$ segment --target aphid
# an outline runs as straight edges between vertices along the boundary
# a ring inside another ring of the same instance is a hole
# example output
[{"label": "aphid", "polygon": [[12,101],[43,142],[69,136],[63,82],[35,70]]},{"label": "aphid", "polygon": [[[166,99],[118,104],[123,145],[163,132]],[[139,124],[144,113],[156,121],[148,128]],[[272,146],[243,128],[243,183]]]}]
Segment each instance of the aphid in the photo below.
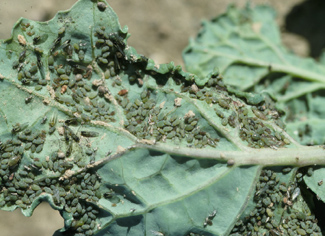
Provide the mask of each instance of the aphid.
[{"label": "aphid", "polygon": [[189,124],[194,127],[197,125],[198,121],[196,120],[193,121]]},{"label": "aphid", "polygon": [[300,188],[298,187],[296,188],[295,189],[291,197],[291,198],[293,202],[300,194]]},{"label": "aphid", "polygon": [[284,173],[289,173],[291,170],[291,168],[289,167],[285,168],[283,168],[282,171]]},{"label": "aphid", "polygon": [[102,54],[103,59],[104,58],[108,58],[110,56],[110,52],[104,52],[106,53]]},{"label": "aphid", "polygon": [[38,69],[37,65],[33,65],[29,70],[29,71],[31,74],[35,74],[36,73]]},{"label": "aphid", "polygon": [[33,96],[28,96],[30,97],[25,98],[25,103],[27,104],[31,102],[33,98]]},{"label": "aphid", "polygon": [[56,112],[54,113],[53,114],[50,120],[49,119],[49,123],[50,127],[54,127],[56,125],[57,121],[57,113]]},{"label": "aphid", "polygon": [[41,124],[45,124],[47,120],[47,116],[44,116],[41,121]]},{"label": "aphid", "polygon": [[36,43],[37,45],[40,40],[42,38],[40,36],[36,36],[33,38],[33,42],[34,46]]},{"label": "aphid", "polygon": [[302,173],[297,173],[296,176],[297,179],[303,178],[301,177],[303,176]]},{"label": "aphid", "polygon": [[43,34],[40,36],[35,36],[33,39],[33,43],[34,45],[38,45],[43,43],[47,40],[48,36],[48,34]]},{"label": "aphid", "polygon": [[86,122],[89,122],[90,121],[90,117],[87,115],[83,113],[81,115],[81,119]]},{"label": "aphid", "polygon": [[[108,70],[110,70],[110,74],[113,78],[116,74],[115,69],[116,68],[112,67]],[[142,87],[143,83],[143,81],[139,78],[138,77],[139,85],[141,85]],[[141,80],[142,82],[140,82]]]},{"label": "aphid", "polygon": [[24,50],[24,51],[20,53],[19,58],[19,62],[22,62],[25,58],[26,54],[26,50]]},{"label": "aphid", "polygon": [[62,27],[58,30],[58,34],[60,35],[64,33],[66,28],[64,26]]},{"label": "aphid", "polygon": [[203,227],[207,227],[208,225],[211,226],[213,225],[213,222],[208,218],[206,218],[204,224],[203,222]]},{"label": "aphid", "polygon": [[73,47],[75,50],[75,51],[79,51],[80,47],[79,48],[79,44],[75,43],[74,42]]},{"label": "aphid", "polygon": [[50,50],[51,54],[53,52],[56,47],[61,41],[61,37],[59,37],[55,39]]},{"label": "aphid", "polygon": [[[17,69],[19,73],[20,70],[21,72],[22,67],[23,69],[24,63],[20,63]],[[23,72],[22,71],[22,73],[23,73]]]},{"label": "aphid", "polygon": [[83,50],[80,50],[78,53],[78,57],[80,61],[83,61],[84,59],[85,54]]},{"label": "aphid", "polygon": [[[63,126],[65,130],[64,134],[66,135],[66,132],[68,136],[69,134],[75,142],[79,142],[80,140],[78,136],[71,130],[73,129],[71,129],[67,126],[64,124]],[[67,142],[67,139],[65,136],[66,140]]]},{"label": "aphid", "polygon": [[58,50],[62,49],[70,56],[71,53],[72,55],[72,49],[70,44],[71,40],[69,39],[65,41],[64,41],[58,49]]},{"label": "aphid", "polygon": [[285,186],[281,185],[279,185],[279,190],[283,192],[286,192],[287,190],[287,188]]},{"label": "aphid", "polygon": [[106,58],[100,57],[99,56],[98,61],[103,64],[108,64],[108,60]]},{"label": "aphid", "polygon": [[195,128],[191,125],[185,125],[185,130],[187,131],[191,131]]},{"label": "aphid", "polygon": [[48,134],[53,134],[55,132],[56,128],[54,127],[50,127],[48,132],[50,133]]},{"label": "aphid", "polygon": [[227,109],[229,108],[229,102],[225,99],[219,99],[218,102],[221,107]]},{"label": "aphid", "polygon": [[313,174],[313,168],[311,167],[309,167],[307,171],[307,174],[310,178]]},{"label": "aphid", "polygon": [[39,80],[38,84],[41,85],[45,86],[46,84],[47,86],[47,80],[43,79],[41,80]]},{"label": "aphid", "polygon": [[257,141],[260,139],[260,135],[256,133],[253,133],[252,138],[252,140]]},{"label": "aphid", "polygon": [[104,75],[105,79],[109,79],[111,77],[110,70],[106,70],[104,73]]},{"label": "aphid", "polygon": [[68,83],[69,88],[71,88],[75,86],[76,80],[75,78],[70,78],[69,81],[69,85]]},{"label": "aphid", "polygon": [[267,117],[262,112],[255,108],[252,108],[253,113],[257,116],[255,117],[257,117],[263,120],[267,120]]},{"label": "aphid", "polygon": [[127,89],[123,89],[119,91],[118,94],[118,95],[123,96],[127,94],[128,92],[128,90]]},{"label": "aphid", "polygon": [[69,157],[71,155],[73,143],[71,142],[69,142],[68,147],[66,151],[66,157]]},{"label": "aphid", "polygon": [[224,113],[217,109],[214,109],[217,115],[221,118],[225,118],[225,117]]},{"label": "aphid", "polygon": [[43,149],[43,144],[39,145],[38,145],[35,151],[36,153],[40,153]]},{"label": "aphid", "polygon": [[224,127],[225,126],[228,124],[228,119],[227,118],[223,118],[221,121],[221,123]]},{"label": "aphid", "polygon": [[14,124],[12,130],[11,131],[12,133],[16,133],[21,131],[27,128],[28,126],[28,122],[27,122],[23,124],[16,123],[15,126]]},{"label": "aphid", "polygon": [[97,92],[90,92],[88,95],[89,98],[92,99],[96,98],[98,94]]},{"label": "aphid", "polygon": [[216,216],[217,210],[215,210],[210,214],[209,214],[208,218],[211,220]]},{"label": "aphid", "polygon": [[63,122],[67,125],[78,125],[81,121],[79,118],[75,117],[65,120],[65,122]]},{"label": "aphid", "polygon": [[[61,80],[69,80],[69,76],[66,74],[61,74],[60,77]],[[65,73],[65,69],[64,72],[62,73]]]},{"label": "aphid", "polygon": [[323,184],[323,180],[319,180],[318,182],[318,186],[321,186]]},{"label": "aphid", "polygon": [[51,54],[48,58],[48,65],[51,66],[54,64],[54,58]]},{"label": "aphid", "polygon": [[170,139],[174,137],[176,134],[176,132],[175,131],[171,131],[171,132],[167,134],[166,138]]},{"label": "aphid", "polygon": [[36,85],[35,88],[36,91],[38,91],[42,89],[43,87],[40,85]]},{"label": "aphid", "polygon": [[19,155],[15,156],[14,156],[9,159],[8,165],[10,168],[14,168],[20,161],[21,160],[21,156]]},{"label": "aphid", "polygon": [[103,2],[99,2],[98,1],[97,6],[100,11],[105,11],[105,10],[107,7],[105,3]]},{"label": "aphid", "polygon": [[31,147],[31,151],[33,154],[36,150],[37,146],[34,144],[33,143]]},{"label": "aphid", "polygon": [[19,64],[19,61],[14,61],[12,65],[13,70],[14,69],[18,68]]},{"label": "aphid", "polygon": [[89,84],[85,84],[84,87],[84,89],[88,92],[92,91],[91,90],[91,86]]},{"label": "aphid", "polygon": [[235,163],[236,162],[232,159],[229,159],[227,162],[227,166],[233,166]]},{"label": "aphid", "polygon": [[39,145],[44,143],[44,140],[40,138],[36,138],[38,139],[34,139],[33,142],[34,144]]}]

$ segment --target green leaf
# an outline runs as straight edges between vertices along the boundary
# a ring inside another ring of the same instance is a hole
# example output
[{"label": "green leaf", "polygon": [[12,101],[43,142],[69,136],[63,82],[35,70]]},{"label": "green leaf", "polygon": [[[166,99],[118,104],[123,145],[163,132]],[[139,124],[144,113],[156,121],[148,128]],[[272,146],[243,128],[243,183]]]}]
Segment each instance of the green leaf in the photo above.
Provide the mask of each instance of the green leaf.
[{"label": "green leaf", "polygon": [[306,175],[304,176],[304,180],[310,189],[317,194],[317,198],[321,199],[324,203],[325,201],[325,193],[323,187],[324,176],[325,176],[323,168],[318,168],[314,170],[313,170],[312,174]]},{"label": "green leaf", "polygon": [[[1,73],[0,90],[1,115],[0,132],[1,177],[0,208],[9,211],[20,208],[25,216],[29,216],[41,201],[47,201],[54,209],[59,210],[65,221],[64,227],[54,235],[190,235],[194,233],[208,235],[227,235],[233,230],[239,218],[245,219],[253,207],[265,197],[271,198],[271,194],[280,194],[280,180],[288,185],[296,173],[296,169],[282,174],[279,169],[267,171],[264,166],[303,166],[313,164],[324,164],[323,149],[316,147],[302,147],[278,126],[280,115],[268,94],[257,95],[239,92],[227,87],[218,73],[211,73],[203,79],[183,71],[172,63],[158,66],[151,60],[139,54],[125,42],[128,37],[127,28],[121,29],[117,17],[106,2],[80,0],[68,11],[58,13],[51,21],[42,23],[20,18],[15,26],[10,39],[0,42]],[[275,199],[272,210],[281,209],[276,215],[278,222],[284,212],[280,199]],[[265,185],[274,187],[274,191],[266,191]],[[267,221],[258,225],[265,231]]]},{"label": "green leaf", "polygon": [[[275,14],[271,8],[264,6],[258,6],[254,8],[248,8],[241,10],[231,6],[224,15],[217,17],[210,22],[203,22],[203,27],[195,40],[191,40],[189,46],[184,50],[183,55],[188,71],[204,77],[212,70],[217,70],[223,75],[225,83],[231,85],[243,92],[236,92],[236,96],[242,96],[250,92],[260,92],[268,95],[277,101],[276,105],[286,112],[286,130],[288,134],[301,144],[315,145],[324,143],[324,113],[323,109],[324,97],[322,93],[324,86],[324,65],[316,62],[309,58],[300,58],[288,51],[282,44],[280,38],[280,33],[274,18]],[[324,197],[318,182],[323,179],[322,168],[315,170],[313,177],[305,176],[304,180],[309,188],[324,201]]]},{"label": "green leaf", "polygon": [[203,22],[203,27],[195,40],[191,40],[183,55],[187,70],[200,76],[205,76],[212,70],[216,70],[224,76],[225,83],[233,86],[242,91],[257,92],[265,91],[277,99],[279,107],[286,111],[287,132],[298,142],[305,145],[318,145],[324,143],[324,113],[323,109],[324,97],[322,93],[325,81],[324,75],[325,71],[324,65],[316,62],[310,58],[300,58],[287,50],[281,43],[280,33],[274,18],[274,11],[266,6],[257,6],[253,8],[248,7],[242,10],[230,6],[226,13],[210,21]]}]

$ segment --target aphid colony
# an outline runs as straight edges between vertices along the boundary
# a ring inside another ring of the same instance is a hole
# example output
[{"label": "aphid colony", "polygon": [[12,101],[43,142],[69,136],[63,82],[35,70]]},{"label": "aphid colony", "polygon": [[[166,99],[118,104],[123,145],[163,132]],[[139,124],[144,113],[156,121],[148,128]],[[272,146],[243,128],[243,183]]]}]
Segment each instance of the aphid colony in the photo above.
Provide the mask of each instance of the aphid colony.
[{"label": "aphid colony", "polygon": [[[18,41],[22,49],[17,56],[17,59],[13,61],[12,68],[17,70],[17,79],[24,85],[28,86],[32,85],[36,91],[41,90],[43,86],[47,85],[47,81],[45,79],[45,74],[43,66],[42,56],[43,54],[43,50],[37,46],[37,42],[35,40],[33,46],[29,45],[28,44],[24,36],[18,34]],[[22,31],[27,31],[26,36],[31,37],[35,34],[34,26],[27,22],[21,21],[20,27]],[[31,101],[32,97],[26,98],[25,102],[28,103]],[[11,51],[11,57],[14,57],[13,52]]]},{"label": "aphid colony", "polygon": [[181,117],[176,113],[167,114],[155,101],[154,96],[150,90],[144,90],[140,95],[140,99],[136,99],[133,104],[128,100],[126,96],[122,99],[118,100],[123,108],[127,120],[124,125],[127,130],[139,138],[150,139],[155,138],[155,141],[161,141],[172,140],[179,143],[183,140],[189,145],[193,145],[198,148],[208,145],[215,148],[219,140],[216,138],[212,138],[209,133],[202,130],[198,127],[198,118],[194,116]]},{"label": "aphid colony", "polygon": [[[144,86],[143,78],[148,75],[153,77],[159,86],[163,87],[169,78],[173,78],[182,94],[188,93],[190,98],[200,100],[212,105],[223,126],[238,128],[240,137],[252,147],[258,148],[280,146],[290,143],[281,133],[277,133],[265,124],[273,112],[273,108],[260,104],[252,109],[234,99],[225,86],[220,75],[213,74],[204,87],[197,86],[193,81],[188,81],[174,66],[167,74],[160,74],[153,70],[147,69],[148,59],[142,56],[136,60],[130,59],[125,55],[125,42],[126,34],[121,32],[111,33],[103,26],[97,26],[93,29],[95,41],[91,46],[92,39],[79,39],[71,38],[69,24],[59,28],[56,36],[47,50],[41,48],[42,44],[48,40],[48,35],[36,32],[30,23],[21,22],[21,29],[28,32],[26,38],[19,34],[18,39],[21,48],[11,66],[17,71],[17,79],[24,85],[39,91],[45,86],[50,87],[52,97],[57,102],[66,106],[72,116],[63,124],[59,124],[55,112],[48,120],[44,117],[41,121],[42,125],[49,124],[41,130],[31,129],[25,124],[15,124],[12,129],[12,137],[0,143],[1,168],[0,173],[1,198],[0,207],[9,207],[15,205],[23,209],[29,208],[34,199],[45,193],[50,194],[55,204],[63,207],[63,210],[73,215],[70,231],[79,235],[92,235],[97,226],[96,217],[99,212],[92,202],[96,203],[101,197],[99,190],[100,180],[96,174],[90,171],[77,174],[67,179],[60,178],[65,172],[76,166],[81,168],[85,166],[85,159],[92,163],[97,150],[80,148],[80,155],[72,155],[75,147],[79,147],[80,136],[69,126],[75,123],[79,124],[97,120],[115,123],[117,110],[123,108],[125,119],[124,127],[138,138],[165,142],[170,141],[200,148],[207,146],[216,147],[220,137],[200,128],[200,121],[205,118],[195,115],[179,116],[176,105],[174,111],[167,113],[157,104],[155,92]],[[288,189],[285,185],[280,184],[275,173],[269,170],[264,170],[257,186],[257,207],[251,214],[245,225],[239,222],[232,232],[251,232],[251,235],[258,235],[253,231],[258,227],[267,228],[276,235],[278,224],[271,218],[276,205],[280,204]],[[59,128],[63,129],[63,140],[58,141],[66,149],[53,152],[48,158],[38,157],[42,151],[47,135],[54,135]],[[143,90],[136,99],[130,100],[128,88],[134,86]],[[98,137],[98,133],[81,129],[80,135],[87,138]],[[34,101],[32,94],[23,101],[28,105]],[[99,2],[97,6],[100,11],[105,11],[106,5]],[[309,228],[313,219],[306,217],[305,223]],[[51,80],[46,80],[44,75],[49,73]],[[121,80],[122,75],[127,75],[128,80]],[[121,107],[116,107],[115,101]]]},{"label": "aphid colony", "polygon": [[204,101],[208,104],[216,104],[213,106],[217,116],[221,119],[221,125],[239,129],[239,135],[243,141],[247,141],[249,146],[256,148],[269,147],[280,147],[288,144],[291,142],[280,132],[276,132],[272,127],[267,125],[267,121],[273,119],[281,128],[285,128],[279,125],[283,122],[279,119],[279,114],[271,103],[266,101],[261,102],[261,104],[254,106],[245,105],[243,101],[238,101],[233,98],[222,81],[222,77],[218,74],[213,74],[205,86],[201,88],[194,84],[189,84],[182,86],[181,92],[188,92],[190,97]]},{"label": "aphid colony", "polygon": [[[256,191],[254,197],[255,208],[245,217],[236,223],[230,235],[233,236],[245,235],[250,236],[275,236],[282,235],[286,236],[301,235],[306,235],[311,236],[322,235],[320,228],[317,224],[317,220],[314,215],[311,214],[309,209],[298,209],[291,207],[298,198],[300,194],[300,188],[296,185],[302,177],[302,173],[297,173],[294,181],[289,183],[289,185],[283,182],[280,182],[276,172],[269,169],[264,169],[261,173],[259,180],[256,186]],[[285,174],[290,172],[292,168],[285,168],[281,171]],[[278,213],[281,217],[279,218]]]},{"label": "aphid colony", "polygon": [[73,218],[69,231],[80,233],[80,235],[92,235],[97,226],[96,218],[99,211],[91,202],[96,203],[102,197],[99,191],[100,183],[99,177],[95,173],[89,172],[81,172],[67,179],[60,178],[65,171],[72,168],[73,164],[65,160],[66,156],[57,151],[53,152],[50,157],[43,160],[34,156],[37,152],[41,152],[46,136],[46,132],[42,131],[32,130],[27,127],[23,127],[17,123],[13,128],[12,133],[13,137],[2,141],[0,145],[1,168],[0,171],[0,185],[1,189],[0,194],[0,207],[18,206],[20,208],[25,209],[29,208],[33,201],[39,196],[46,193],[52,196],[54,204],[62,207],[64,211],[72,214]]},{"label": "aphid colony", "polygon": [[[49,69],[53,72],[54,76],[51,86],[52,86],[55,92],[55,99],[60,103],[71,107],[72,112],[76,112],[80,114],[81,119],[86,122],[93,120],[109,121],[107,122],[115,121],[114,117],[115,113],[113,106],[109,106],[109,100],[106,95],[109,95],[109,91],[103,80],[92,80],[93,66],[84,60],[88,49],[91,50],[91,45],[81,42],[72,44],[71,40],[69,39],[62,44],[66,44],[63,49],[67,48],[71,48],[71,53],[60,53],[49,56]],[[118,56],[125,46],[122,42],[123,39],[118,36],[107,35],[108,38],[112,38],[113,42],[108,39],[102,44],[96,43],[96,46],[102,49],[96,60],[103,70],[106,79],[112,78],[116,75],[115,71],[122,68],[114,63],[120,65]],[[72,59],[74,54],[78,54],[78,60]],[[119,39],[121,43],[113,43],[115,38]],[[60,45],[59,50],[62,50]]]},{"label": "aphid colony", "polygon": [[[259,148],[266,147],[280,147],[291,143],[281,132],[274,131],[271,127],[266,125],[260,118],[259,116],[253,117],[248,115],[248,110],[244,108],[239,110],[238,122],[240,123],[240,131],[239,136],[240,134],[241,139],[247,141],[251,147]],[[257,112],[262,113],[254,108],[252,110],[256,116]]]},{"label": "aphid colony", "polygon": [[[147,75],[153,76],[162,88],[171,76],[180,87],[182,93],[188,93],[189,97],[200,100],[212,105],[217,115],[221,120],[221,125],[238,129],[241,139],[248,142],[249,146],[256,148],[269,147],[279,147],[290,143],[282,133],[274,131],[267,123],[269,118],[278,119],[276,110],[264,102],[258,106],[250,108],[243,101],[239,102],[233,97],[224,84],[219,74],[213,74],[204,87],[197,86],[194,82],[189,81],[179,74],[177,68],[171,68],[171,72],[164,75],[146,69],[147,58],[141,57],[136,60],[127,58],[124,52],[126,46],[124,42],[126,33],[109,33],[104,26],[97,26],[94,30],[94,35],[97,39],[94,43],[94,60],[103,72],[102,79],[97,80],[93,79],[94,68],[87,56],[93,50],[90,44],[90,40],[79,41],[69,38],[70,31],[67,26],[62,26],[58,31],[57,37],[52,43],[46,63],[42,63],[42,55],[37,47],[48,39],[43,35],[34,36],[32,50],[24,44],[22,51],[13,66],[22,76],[18,74],[18,78],[22,83],[31,86],[36,80],[32,79],[44,73],[37,73],[44,70],[43,64],[47,65],[50,72],[51,80],[40,85],[50,84],[54,91],[54,100],[69,107],[70,111],[85,122],[97,120],[108,122],[116,122],[116,106],[112,104],[115,99],[124,110],[126,120],[124,127],[139,138],[152,139],[159,141],[172,140],[178,142],[185,140],[191,146],[199,148],[206,146],[216,147],[219,137],[211,137],[210,133],[200,129],[198,123],[199,117],[179,117],[176,111],[172,114],[164,114],[156,103],[152,91],[143,86],[143,78]],[[135,83],[143,89],[138,99],[129,100],[127,88]],[[129,80],[123,80],[119,78],[119,74],[127,73]],[[56,129],[54,125],[50,126],[49,134],[54,133]],[[33,54],[36,59],[34,64],[29,61]],[[26,98],[26,103],[32,102],[32,96]],[[117,92],[113,87],[121,87]],[[25,69],[31,63],[30,70]],[[113,90],[116,96],[110,96]]]},{"label": "aphid colony", "polygon": [[[89,59],[86,61],[87,52],[93,49],[88,41],[75,41],[69,38],[66,27],[64,26],[59,29],[57,37],[52,43],[52,45],[47,55],[38,47],[48,39],[47,35],[38,35],[33,38],[32,43],[28,42],[32,40],[23,38],[25,43],[21,44],[22,50],[13,63],[13,68],[17,70],[18,75],[18,79],[24,86],[34,87],[35,90],[41,90],[43,86],[50,85],[53,90],[52,95],[56,101],[69,107],[73,113],[77,112],[86,123],[91,120],[114,121],[115,112],[113,108],[108,106],[109,100],[107,97],[109,91],[103,80],[92,81],[93,68]],[[95,34],[100,39],[95,43],[100,53],[96,57],[97,62],[101,68],[106,79],[113,78],[119,70],[124,68],[124,55],[123,51],[125,47],[122,36],[115,34],[108,34],[103,31],[106,27],[100,27]],[[45,80],[45,71],[50,71],[50,81]],[[32,102],[33,95],[25,98],[25,104]],[[117,79],[115,84],[121,86],[121,81]],[[22,22],[21,24],[24,28],[26,24]]]}]

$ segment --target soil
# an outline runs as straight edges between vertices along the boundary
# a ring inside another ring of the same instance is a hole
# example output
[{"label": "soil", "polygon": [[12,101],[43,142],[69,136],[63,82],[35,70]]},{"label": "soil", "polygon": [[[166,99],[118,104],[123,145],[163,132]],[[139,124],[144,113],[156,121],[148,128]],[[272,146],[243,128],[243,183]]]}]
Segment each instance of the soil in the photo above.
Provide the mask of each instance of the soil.
[{"label": "soil", "polygon": [[[177,0],[154,1],[138,0],[108,0],[109,3],[118,15],[122,26],[128,25],[131,36],[128,43],[140,53],[153,59],[158,63],[166,63],[172,61],[184,67],[181,54],[187,44],[190,37],[195,37],[200,27],[202,19],[208,20],[224,12],[229,4],[234,4],[240,7],[246,5],[246,0]],[[314,1],[288,0],[284,1],[272,0],[251,0],[251,4],[269,4],[278,11],[277,21],[281,28],[283,43],[291,50],[297,54],[303,56],[311,55],[318,58],[325,43],[324,37],[325,31],[318,22],[324,22],[325,4],[321,1]],[[51,235],[57,229],[63,227],[63,221],[58,212],[53,210],[47,203],[42,203],[35,211],[32,217],[28,218],[24,217],[18,209],[12,213],[0,211],[0,231],[2,236],[42,236]],[[16,21],[21,17],[42,21],[46,21],[53,17],[58,10],[64,10],[70,8],[77,0],[0,0],[0,38],[5,39],[10,37],[11,29]]]}]

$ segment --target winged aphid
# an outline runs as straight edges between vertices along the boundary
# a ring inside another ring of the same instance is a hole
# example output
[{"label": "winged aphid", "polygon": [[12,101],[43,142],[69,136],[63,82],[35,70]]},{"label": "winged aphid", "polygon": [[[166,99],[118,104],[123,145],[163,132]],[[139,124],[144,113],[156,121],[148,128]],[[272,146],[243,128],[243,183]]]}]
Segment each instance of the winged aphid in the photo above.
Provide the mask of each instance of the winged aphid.
[{"label": "winged aphid", "polygon": [[27,128],[28,126],[28,122],[22,124],[16,123],[16,124],[12,126],[12,128],[11,132],[14,134],[19,132]]},{"label": "winged aphid", "polygon": [[99,135],[99,133],[94,131],[81,131],[81,135],[85,137],[98,137]]}]

